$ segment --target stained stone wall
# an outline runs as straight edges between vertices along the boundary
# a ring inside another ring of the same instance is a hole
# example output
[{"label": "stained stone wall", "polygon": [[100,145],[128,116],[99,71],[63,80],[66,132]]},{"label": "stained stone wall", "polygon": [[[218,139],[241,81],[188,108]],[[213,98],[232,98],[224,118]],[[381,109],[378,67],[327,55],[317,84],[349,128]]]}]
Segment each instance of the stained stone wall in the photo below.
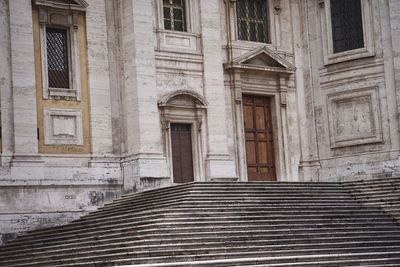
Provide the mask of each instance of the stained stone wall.
[{"label": "stained stone wall", "polygon": [[[362,0],[366,49],[337,56],[330,53],[329,14],[329,0],[292,0],[268,1],[270,44],[237,40],[235,1],[211,0],[186,0],[187,32],[167,31],[163,28],[162,0],[96,0],[76,1],[83,16],[84,34],[78,38],[86,49],[79,51],[80,65],[88,70],[81,77],[82,88],[88,91],[88,101],[51,100],[49,106],[57,112],[67,109],[68,113],[55,115],[87,114],[88,122],[82,121],[80,127],[89,131],[81,140],[88,145],[90,152],[78,153],[59,137],[57,149],[45,153],[38,148],[45,132],[40,123],[46,115],[38,109],[42,100],[38,86],[42,69],[40,43],[33,37],[41,21],[35,21],[36,0],[0,0],[0,100],[1,122],[0,211],[0,244],[15,233],[38,227],[61,224],[78,217],[127,191],[139,191],[173,184],[172,161],[169,122],[189,123],[193,125],[192,143],[195,181],[223,180],[228,181],[247,181],[246,148],[243,123],[242,95],[247,94],[271,97],[276,172],[278,181],[341,181],[400,176],[399,146],[400,56],[399,46],[400,4],[397,0]],[[60,131],[74,135],[73,123],[61,124]]]},{"label": "stained stone wall", "polygon": [[397,23],[392,14],[398,5],[387,1],[362,1],[364,21],[364,35],[366,46],[364,50],[357,53],[351,51],[335,58],[330,54],[328,46],[330,39],[327,33],[327,7],[328,1],[320,1],[316,4],[308,0],[303,10],[309,19],[302,23],[308,30],[307,43],[303,47],[303,53],[309,53],[309,70],[302,75],[310,87],[310,97],[306,99],[306,106],[312,108],[309,119],[314,120],[315,141],[312,150],[313,158],[312,162],[317,164],[316,171],[318,175],[307,177],[305,179],[324,181],[362,179],[377,177],[398,176],[400,168],[399,153],[399,107],[398,96],[399,88],[396,84],[396,73],[398,73],[398,62],[395,64],[396,56],[393,29],[397,28]]}]

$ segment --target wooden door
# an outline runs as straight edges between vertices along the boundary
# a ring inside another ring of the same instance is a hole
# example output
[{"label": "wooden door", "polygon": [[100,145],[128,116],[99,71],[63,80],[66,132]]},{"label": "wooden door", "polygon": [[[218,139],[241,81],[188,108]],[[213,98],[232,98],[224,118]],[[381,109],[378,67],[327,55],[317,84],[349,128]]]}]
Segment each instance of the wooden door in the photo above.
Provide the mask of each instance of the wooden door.
[{"label": "wooden door", "polygon": [[274,153],[273,135],[272,126],[271,111],[270,98],[255,96],[243,96],[243,103],[244,123],[245,133],[246,153],[248,177],[248,181],[276,181],[276,175]]},{"label": "wooden door", "polygon": [[173,178],[175,183],[185,183],[194,181],[193,170],[193,163],[191,133],[191,124],[171,124],[171,140],[172,154],[173,174]]}]

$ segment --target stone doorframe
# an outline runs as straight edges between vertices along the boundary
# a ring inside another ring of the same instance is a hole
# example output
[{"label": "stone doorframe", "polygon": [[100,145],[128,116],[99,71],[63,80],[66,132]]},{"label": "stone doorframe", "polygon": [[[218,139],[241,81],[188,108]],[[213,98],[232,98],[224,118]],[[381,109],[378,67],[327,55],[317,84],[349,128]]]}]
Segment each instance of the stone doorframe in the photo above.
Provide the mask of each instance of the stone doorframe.
[{"label": "stone doorframe", "polygon": [[172,123],[183,123],[192,125],[192,143],[193,169],[194,181],[205,181],[205,157],[204,153],[205,149],[205,131],[202,130],[205,123],[207,107],[208,103],[204,97],[194,91],[186,90],[178,90],[163,96],[158,102],[158,106],[160,110],[160,116],[162,128],[164,145],[163,148],[167,161],[172,184],[173,182],[172,154],[170,124]]},{"label": "stone doorframe", "polygon": [[[230,74],[233,114],[233,118],[236,131],[236,149],[238,171],[241,181],[248,181],[247,169],[244,124],[242,98],[242,94],[258,95],[272,98],[271,104],[274,128],[274,140],[277,181],[286,181],[292,174],[290,163],[288,141],[287,97],[288,89],[294,90],[291,80],[295,69],[294,65],[267,47],[263,46],[239,56],[231,61],[224,64],[224,68]],[[243,78],[250,73],[256,73],[262,77],[266,77],[275,83],[276,87],[264,90],[247,83]]]}]

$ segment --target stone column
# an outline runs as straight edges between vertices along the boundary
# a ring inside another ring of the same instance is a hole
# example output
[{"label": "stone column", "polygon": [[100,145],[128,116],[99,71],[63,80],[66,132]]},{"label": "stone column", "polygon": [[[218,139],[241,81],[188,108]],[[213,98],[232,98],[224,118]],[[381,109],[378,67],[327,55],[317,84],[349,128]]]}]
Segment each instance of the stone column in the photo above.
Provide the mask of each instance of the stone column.
[{"label": "stone column", "polygon": [[222,48],[221,39],[220,1],[216,0],[200,0],[201,27],[202,31],[202,44],[204,63],[204,93],[209,103],[207,113],[207,150],[208,148],[207,158],[206,175],[208,179],[237,178],[236,170],[234,160],[229,156],[227,139],[226,108],[225,90],[223,76]]},{"label": "stone column", "polygon": [[14,129],[15,155],[32,155],[37,154],[38,150],[37,129],[36,93],[35,82],[34,50],[33,39],[32,16],[32,10],[31,1],[21,0],[9,1],[10,19],[11,47],[12,84],[14,112]]},{"label": "stone column", "polygon": [[11,71],[11,46],[10,34],[9,1],[5,0],[0,0],[0,62],[2,62],[0,65],[0,99],[1,121],[1,142],[2,140],[1,149],[1,165],[5,165],[10,162],[12,156],[14,143],[13,136],[13,109],[12,94]]},{"label": "stone column", "polygon": [[124,102],[126,118],[126,138],[125,183],[125,189],[138,188],[142,189],[146,187],[161,186],[169,182],[166,160],[162,150],[162,138],[159,114],[157,104],[155,60],[155,53],[154,49],[155,41],[155,36],[153,26],[153,19],[154,15],[152,1],[144,0],[124,0],[121,4],[122,23],[121,24],[121,44],[123,48],[122,52],[124,59]]}]

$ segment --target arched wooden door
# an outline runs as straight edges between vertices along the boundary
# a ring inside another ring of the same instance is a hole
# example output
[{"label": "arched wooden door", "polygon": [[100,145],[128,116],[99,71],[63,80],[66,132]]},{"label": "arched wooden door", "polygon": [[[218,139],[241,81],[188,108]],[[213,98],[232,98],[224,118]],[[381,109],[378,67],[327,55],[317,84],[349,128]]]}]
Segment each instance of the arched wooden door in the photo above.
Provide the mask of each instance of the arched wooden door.
[{"label": "arched wooden door", "polygon": [[272,98],[248,95],[244,95],[243,98],[243,106],[246,154],[248,178],[249,181],[276,181],[275,159],[274,154],[273,132],[271,110],[271,99]]}]

